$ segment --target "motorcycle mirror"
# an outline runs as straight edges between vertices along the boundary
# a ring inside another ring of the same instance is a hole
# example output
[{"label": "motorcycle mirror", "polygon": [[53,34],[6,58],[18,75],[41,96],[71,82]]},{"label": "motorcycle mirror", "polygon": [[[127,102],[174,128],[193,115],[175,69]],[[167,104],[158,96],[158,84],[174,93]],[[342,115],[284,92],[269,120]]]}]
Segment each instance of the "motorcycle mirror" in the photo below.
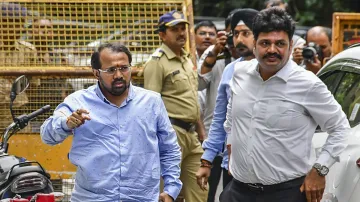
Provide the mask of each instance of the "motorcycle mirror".
[{"label": "motorcycle mirror", "polygon": [[12,107],[14,101],[17,95],[21,94],[21,93],[27,89],[29,85],[29,80],[25,77],[27,76],[23,75],[19,77],[13,82],[12,87],[10,94],[10,109],[12,117],[15,122],[15,118]]},{"label": "motorcycle mirror", "polygon": [[29,82],[26,76],[25,75],[21,75],[23,76],[18,77],[14,82],[12,86],[12,88],[11,92],[15,93],[15,95],[19,95],[20,94],[28,88],[29,84]]}]

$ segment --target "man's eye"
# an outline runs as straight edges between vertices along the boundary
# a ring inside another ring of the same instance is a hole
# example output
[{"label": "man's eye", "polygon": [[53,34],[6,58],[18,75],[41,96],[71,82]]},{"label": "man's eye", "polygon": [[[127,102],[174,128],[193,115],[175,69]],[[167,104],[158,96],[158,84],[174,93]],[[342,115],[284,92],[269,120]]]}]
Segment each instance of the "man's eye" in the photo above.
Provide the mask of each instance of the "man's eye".
[{"label": "man's eye", "polygon": [[122,66],[124,67],[120,67],[120,70],[125,71],[130,67],[127,66]]},{"label": "man's eye", "polygon": [[243,32],[243,36],[248,37],[249,36],[249,32]]},{"label": "man's eye", "polygon": [[277,42],[277,44],[275,44],[279,47],[282,47],[286,45],[286,43],[284,42]]},{"label": "man's eye", "polygon": [[210,38],[211,37],[215,37],[216,35],[217,34],[210,32],[212,33],[209,33]]},{"label": "man's eye", "polygon": [[114,73],[116,70],[116,68],[109,68],[107,71],[107,72],[112,73]]}]

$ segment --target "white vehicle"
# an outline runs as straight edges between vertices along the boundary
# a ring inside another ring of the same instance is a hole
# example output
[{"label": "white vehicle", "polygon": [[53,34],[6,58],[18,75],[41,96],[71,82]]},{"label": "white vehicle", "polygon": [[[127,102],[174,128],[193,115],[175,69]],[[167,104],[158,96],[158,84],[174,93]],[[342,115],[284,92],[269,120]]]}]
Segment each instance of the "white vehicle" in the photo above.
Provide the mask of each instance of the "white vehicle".
[{"label": "white vehicle", "polygon": [[[322,201],[323,202],[360,202],[360,116],[360,44],[357,44],[338,54],[329,61],[324,66],[317,74],[327,86],[341,106],[347,117],[351,126],[351,132],[349,136],[347,149],[340,154],[340,162],[335,163],[331,168],[326,178],[326,186]],[[326,140],[328,134],[324,132],[318,131],[313,138],[313,145],[317,154],[318,154]]]}]

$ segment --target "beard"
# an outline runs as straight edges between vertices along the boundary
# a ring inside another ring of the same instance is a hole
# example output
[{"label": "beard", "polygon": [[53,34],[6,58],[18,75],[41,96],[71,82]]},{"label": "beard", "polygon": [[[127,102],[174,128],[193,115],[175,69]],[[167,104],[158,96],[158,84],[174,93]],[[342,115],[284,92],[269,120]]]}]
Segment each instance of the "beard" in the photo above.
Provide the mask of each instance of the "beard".
[{"label": "beard", "polygon": [[239,43],[236,47],[235,49],[238,56],[242,57],[246,57],[251,56],[253,55],[253,51],[248,48],[245,44],[241,43]]},{"label": "beard", "polygon": [[[114,96],[120,96],[125,92],[128,87],[129,86],[124,79],[118,79],[114,80],[111,84],[111,87],[107,86],[102,78],[100,76],[100,80],[99,78],[102,88],[109,93]],[[116,86],[118,84],[124,84],[120,87]]]}]

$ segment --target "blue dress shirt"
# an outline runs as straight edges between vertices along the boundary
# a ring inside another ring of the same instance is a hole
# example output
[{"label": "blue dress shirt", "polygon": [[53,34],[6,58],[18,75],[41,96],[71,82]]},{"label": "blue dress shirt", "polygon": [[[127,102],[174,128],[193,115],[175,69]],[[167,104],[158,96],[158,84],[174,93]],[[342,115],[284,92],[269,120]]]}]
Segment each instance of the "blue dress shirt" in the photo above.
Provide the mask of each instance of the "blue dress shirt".
[{"label": "blue dress shirt", "polygon": [[[98,84],[85,89],[78,91],[68,96],[56,109],[53,116],[47,119],[41,127],[41,135],[43,142],[52,145],[60,143],[69,135],[74,134],[72,146],[69,156],[71,162],[77,166],[75,185],[71,198],[72,202],[96,201],[109,202],[158,202],[159,193],[160,175],[163,177],[165,186],[164,191],[176,199],[183,185],[179,179],[180,175],[180,168],[181,152],[177,140],[176,134],[170,122],[160,94],[130,85],[129,94],[125,101],[118,107],[107,100],[102,93]],[[73,112],[80,108],[88,110],[91,119],[72,131],[66,126],[66,118]]]},{"label": "blue dress shirt", "polygon": [[[218,90],[214,112],[213,119],[209,131],[208,138],[203,142],[202,146],[204,150],[204,154],[202,155],[202,159],[212,162],[217,155],[222,152],[225,142],[227,135],[224,129],[223,125],[226,119],[226,116],[228,101],[230,97],[230,88],[229,83],[233,75],[234,67],[236,63],[243,60],[241,57],[226,66],[223,72],[221,80],[219,85]],[[228,170],[228,154],[226,146],[223,153],[223,159],[221,167]]]}]

